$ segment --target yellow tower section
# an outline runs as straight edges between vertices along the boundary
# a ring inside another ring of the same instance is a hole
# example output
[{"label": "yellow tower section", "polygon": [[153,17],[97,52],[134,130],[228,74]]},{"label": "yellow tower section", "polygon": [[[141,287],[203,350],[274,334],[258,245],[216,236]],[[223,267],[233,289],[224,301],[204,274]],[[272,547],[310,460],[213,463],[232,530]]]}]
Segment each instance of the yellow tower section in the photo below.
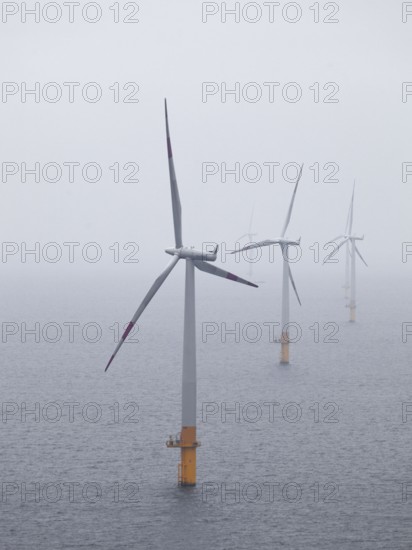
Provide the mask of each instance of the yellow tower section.
[{"label": "yellow tower section", "polygon": [[280,363],[283,364],[288,364],[289,362],[289,336],[287,332],[288,331],[283,331],[281,337],[281,346]]},{"label": "yellow tower section", "polygon": [[181,461],[178,466],[178,484],[181,486],[196,486],[196,449],[201,445],[196,439],[196,427],[190,426],[192,427],[183,427],[179,436],[174,440],[171,435],[166,443],[168,448],[181,448]]}]

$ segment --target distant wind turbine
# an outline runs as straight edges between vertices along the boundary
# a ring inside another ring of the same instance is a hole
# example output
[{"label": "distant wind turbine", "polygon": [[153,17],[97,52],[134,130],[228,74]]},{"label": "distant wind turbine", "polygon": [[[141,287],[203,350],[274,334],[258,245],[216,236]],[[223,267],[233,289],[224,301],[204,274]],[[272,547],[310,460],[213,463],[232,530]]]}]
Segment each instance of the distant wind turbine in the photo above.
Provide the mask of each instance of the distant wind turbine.
[{"label": "distant wind turbine", "polygon": [[[346,244],[346,276],[345,289],[350,288],[350,299],[349,303],[350,313],[350,321],[355,323],[356,317],[356,255],[358,255],[366,267],[368,265],[362,256],[356,244],[356,240],[363,240],[365,236],[359,237],[352,233],[353,219],[355,185],[354,184],[348,215],[345,233],[336,237],[326,244],[335,243],[335,248],[331,253],[326,256],[323,263],[325,263],[335,256],[335,255],[342,246]],[[349,270],[350,272],[350,285],[349,282]]]},{"label": "distant wind turbine", "polygon": [[195,267],[204,272],[255,287],[256,285],[209,263],[215,261],[217,256],[217,246],[212,253],[207,253],[183,246],[182,237],[181,207],[173,159],[169,130],[166,99],[165,102],[165,110],[167,145],[175,240],[175,247],[166,249],[166,253],[174,257],[152,285],[126,329],[107,365],[105,370],[107,370],[138,319],[172,270],[180,259],[186,260],[185,300],[184,313],[184,332],[182,382],[182,427],[180,435],[177,439],[170,438],[166,443],[168,447],[181,447],[181,460],[178,471],[178,483],[183,486],[192,486],[196,484],[196,449],[200,444],[196,439],[196,350],[195,327],[195,282],[194,271]]},{"label": "distant wind turbine", "polygon": [[297,179],[283,228],[280,237],[272,240],[266,240],[248,245],[239,250],[236,250],[231,253],[238,253],[242,251],[260,247],[269,246],[275,244],[279,244],[281,248],[283,259],[283,275],[282,298],[282,318],[281,347],[280,364],[289,364],[289,279],[300,305],[301,303],[291,271],[288,258],[288,250],[290,245],[299,246],[301,239],[288,239],[285,235],[290,221],[296,193],[302,173],[303,165],[302,163]]}]

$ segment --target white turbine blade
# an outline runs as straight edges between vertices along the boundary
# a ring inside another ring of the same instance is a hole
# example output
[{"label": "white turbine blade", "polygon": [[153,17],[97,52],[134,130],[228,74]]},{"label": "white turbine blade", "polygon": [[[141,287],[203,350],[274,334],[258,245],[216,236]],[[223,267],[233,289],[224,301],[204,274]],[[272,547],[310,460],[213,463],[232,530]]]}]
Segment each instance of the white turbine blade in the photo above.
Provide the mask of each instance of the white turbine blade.
[{"label": "white turbine blade", "polygon": [[207,262],[200,260],[195,260],[194,263],[196,267],[202,271],[221,277],[237,282],[258,288],[258,285],[241,278],[233,274],[215,266]]},{"label": "white turbine blade", "polygon": [[240,249],[232,251],[231,254],[242,252],[242,251],[251,249],[258,248],[265,246],[269,246],[273,244],[279,244],[280,240],[265,240],[255,243],[253,243],[246,245]]},{"label": "white turbine blade", "polygon": [[[323,262],[324,263],[325,263],[335,255],[338,251],[338,250],[350,239],[346,238],[337,245],[336,246],[336,247],[331,253],[327,255]],[[328,244],[330,243],[325,243]],[[332,242],[331,240],[330,242]]]},{"label": "white turbine blade", "polygon": [[283,229],[280,237],[284,237],[291,218],[291,215],[295,198],[296,193],[299,182],[301,178],[303,168],[303,164],[302,164],[298,175],[296,183],[291,200],[288,211]]},{"label": "white turbine blade", "polygon": [[346,221],[345,230],[345,234],[350,234],[349,229],[350,215],[350,211],[351,209],[349,208]]},{"label": "white turbine blade", "polygon": [[355,250],[358,255],[365,265],[366,266],[368,267],[368,265],[362,256],[358,248],[355,243]]},{"label": "white turbine blade", "polygon": [[289,277],[293,288],[296,295],[297,299],[299,303],[300,306],[301,304],[301,303],[296,287],[292,274],[291,269],[289,264],[288,268],[289,272]]},{"label": "white turbine blade", "polygon": [[141,315],[156,293],[179,260],[179,256],[174,256],[172,260],[161,274],[155,281],[146,295],[126,329],[119,342],[106,367],[105,372],[107,371],[114,358],[135,324]]},{"label": "white turbine blade", "polygon": [[179,196],[172,151],[169,128],[167,107],[167,103],[165,98],[165,116],[166,124],[167,144],[168,158],[170,182],[171,189],[172,205],[176,248],[180,248],[183,246],[182,237],[181,205]]}]

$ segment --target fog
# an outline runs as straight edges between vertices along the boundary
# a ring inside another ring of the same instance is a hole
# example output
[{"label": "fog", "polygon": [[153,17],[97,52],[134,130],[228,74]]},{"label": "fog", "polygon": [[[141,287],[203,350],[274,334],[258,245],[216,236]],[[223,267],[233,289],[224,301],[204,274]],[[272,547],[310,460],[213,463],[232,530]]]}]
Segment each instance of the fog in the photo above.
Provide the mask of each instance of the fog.
[{"label": "fog", "polygon": [[[409,80],[410,23],[402,23],[401,6],[381,1],[347,2],[339,7],[338,24],[314,23],[314,13],[305,2],[299,22],[289,24],[278,7],[272,24],[265,9],[260,21],[249,24],[242,15],[238,24],[228,15],[224,24],[220,13],[202,17],[202,2],[139,2],[138,24],[113,23],[114,12],[105,6],[101,20],[91,25],[78,16],[70,24],[65,16],[57,23],[22,21],[20,11],[2,24],[2,82],[17,83],[18,92],[3,96],[0,106],[3,131],[1,135],[2,163],[17,163],[18,172],[1,183],[0,223],[3,242],[25,243],[72,242],[98,242],[105,251],[102,261],[90,266],[81,258],[72,264],[63,259],[53,269],[47,261],[21,263],[17,254],[3,259],[3,273],[12,276],[46,268],[78,275],[90,269],[97,280],[109,271],[120,278],[133,270],[137,280],[143,274],[156,273],[166,261],[163,250],[174,243],[165,138],[163,99],[168,98],[171,134],[183,214],[184,245],[201,247],[204,242],[226,243],[230,250],[236,238],[247,231],[253,204],[255,208],[253,231],[258,239],[274,238],[280,233],[294,184],[283,179],[281,169],[288,163],[305,163],[288,234],[302,239],[303,258],[296,269],[302,274],[320,272],[309,247],[318,242],[322,245],[344,230],[353,183],[356,179],[354,231],[366,238],[359,246],[369,266],[367,277],[389,276],[394,279],[410,275],[409,263],[402,263],[402,242],[410,239],[409,202],[412,198],[411,185],[402,182],[402,163],[410,161],[408,125],[412,101],[402,103],[402,82]],[[32,168],[37,161],[41,168],[51,161],[64,168],[60,181],[34,181],[34,175],[21,182],[21,162]],[[137,242],[139,265],[114,265],[109,248],[114,243]],[[226,183],[221,176],[221,163],[230,168],[256,162],[263,171],[260,181],[253,182],[228,174]],[[128,162],[138,164],[137,182],[114,182],[114,171],[108,168],[118,161],[120,167]],[[81,93],[84,83],[97,82],[103,90],[102,99],[94,104],[84,100]],[[96,183],[85,181],[79,170],[90,161],[102,166],[101,180]],[[55,104],[44,100],[41,92],[47,82],[58,82],[64,94]],[[297,82],[303,94],[299,102],[288,102],[281,96],[284,84]],[[257,103],[244,100],[244,84],[256,82],[263,95]],[[41,89],[39,104],[29,94],[25,103],[20,100],[24,81],[31,90],[38,81]],[[325,83],[338,83],[337,103],[323,103]],[[133,89],[121,89],[128,81],[138,83],[137,103],[121,102]],[[326,162],[338,165],[337,182],[324,182]],[[232,89],[240,82],[240,102],[229,94],[222,103],[222,86]],[[201,97],[203,82],[216,83],[218,93]],[[202,179],[202,164],[219,166],[219,173]],[[81,163],[71,183],[64,162]],[[64,82],[79,82],[72,104]],[[279,163],[271,183],[265,163]],[[114,82],[120,83],[120,103],[114,103]],[[319,82],[320,101],[316,104],[311,86]],[[313,164],[319,163],[321,180],[315,183]],[[278,82],[271,102],[267,82]]]}]

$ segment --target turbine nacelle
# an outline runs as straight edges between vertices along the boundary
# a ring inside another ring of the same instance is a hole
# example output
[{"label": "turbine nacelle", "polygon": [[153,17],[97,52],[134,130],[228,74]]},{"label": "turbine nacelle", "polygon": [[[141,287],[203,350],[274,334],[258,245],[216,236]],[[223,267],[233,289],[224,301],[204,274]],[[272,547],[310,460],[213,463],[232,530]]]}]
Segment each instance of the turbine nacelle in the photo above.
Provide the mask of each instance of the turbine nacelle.
[{"label": "turbine nacelle", "polygon": [[342,242],[343,241],[349,241],[364,240],[364,235],[360,236],[359,236],[355,234],[345,234],[347,233],[340,235],[329,241],[326,244]]},{"label": "turbine nacelle", "polygon": [[354,234],[350,235],[351,234],[343,234],[327,242],[326,245],[335,245],[334,249],[331,253],[327,255],[323,261],[324,264],[329,261],[333,257],[334,257],[342,246],[347,245],[351,243],[352,247],[354,247],[356,253],[367,267],[367,264],[354,241],[359,240],[363,240],[365,235],[359,236]]},{"label": "turbine nacelle", "polygon": [[280,238],[276,239],[279,243],[281,245],[285,245],[298,246],[300,245],[301,237],[300,237],[297,239],[291,239],[283,237],[284,238]]},{"label": "turbine nacelle", "polygon": [[217,258],[218,245],[212,252],[199,251],[193,248],[186,247],[176,248],[169,248],[164,251],[170,255],[177,256],[180,259],[186,259],[206,261],[215,261]]}]

